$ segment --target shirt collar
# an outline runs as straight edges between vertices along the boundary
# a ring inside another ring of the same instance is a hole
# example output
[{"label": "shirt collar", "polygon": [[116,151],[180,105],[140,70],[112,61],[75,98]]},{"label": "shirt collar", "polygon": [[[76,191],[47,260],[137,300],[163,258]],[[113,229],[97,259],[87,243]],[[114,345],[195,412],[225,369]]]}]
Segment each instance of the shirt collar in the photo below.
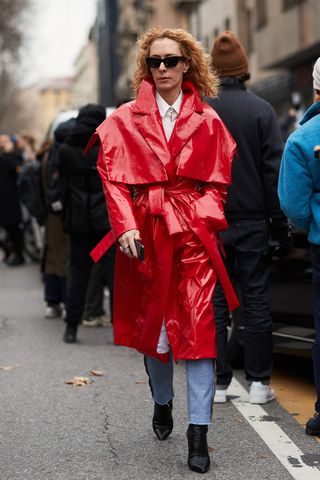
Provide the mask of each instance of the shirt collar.
[{"label": "shirt collar", "polygon": [[182,102],[183,97],[182,90],[181,90],[179,95],[174,104],[170,106],[161,96],[157,91],[156,94],[156,102],[158,106],[159,111],[162,118],[166,115],[167,112],[170,107],[172,108],[179,114]]}]

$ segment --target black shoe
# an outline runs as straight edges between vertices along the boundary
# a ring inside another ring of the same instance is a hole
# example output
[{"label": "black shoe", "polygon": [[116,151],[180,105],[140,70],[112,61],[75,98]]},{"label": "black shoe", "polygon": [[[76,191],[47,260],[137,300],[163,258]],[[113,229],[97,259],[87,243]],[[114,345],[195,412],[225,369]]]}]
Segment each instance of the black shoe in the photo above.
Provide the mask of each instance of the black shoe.
[{"label": "black shoe", "polygon": [[6,262],[7,265],[10,266],[19,266],[24,264],[25,262],[25,260],[23,256],[21,255],[12,255],[11,257],[10,255]]},{"label": "black shoe", "polygon": [[315,412],[314,416],[308,420],[305,431],[307,435],[320,435],[320,412]]},{"label": "black shoe", "polygon": [[187,431],[188,445],[188,465],[191,471],[195,471],[199,473],[205,473],[209,470],[210,466],[210,458],[208,452],[207,437],[208,425],[201,425],[189,424],[189,427]]},{"label": "black shoe", "polygon": [[165,440],[169,436],[172,431],[173,427],[172,409],[173,407],[171,399],[166,405],[160,405],[155,402],[154,407],[154,413],[152,422],[152,426],[157,438],[161,441]]},{"label": "black shoe", "polygon": [[67,325],[63,338],[64,342],[67,343],[74,343],[76,342],[77,330],[77,326],[71,325]]}]

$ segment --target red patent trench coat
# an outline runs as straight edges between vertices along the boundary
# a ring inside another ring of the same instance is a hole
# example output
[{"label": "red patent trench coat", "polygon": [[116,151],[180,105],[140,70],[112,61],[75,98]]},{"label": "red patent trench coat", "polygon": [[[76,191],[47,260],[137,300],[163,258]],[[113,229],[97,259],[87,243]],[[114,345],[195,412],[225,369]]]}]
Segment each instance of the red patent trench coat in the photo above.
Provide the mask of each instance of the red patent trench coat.
[{"label": "red patent trench coat", "polygon": [[198,93],[190,82],[183,83],[183,102],[170,141],[167,142],[155,99],[155,91],[152,82],[143,81],[136,100],[122,106],[99,126],[87,149],[99,138],[101,142],[98,166],[105,192],[113,238],[107,237],[97,246],[92,256],[98,258],[109,245],[128,229],[139,229],[145,249],[145,260],[141,262],[131,259],[119,251],[116,260],[114,303],[114,340],[116,344],[132,347],[145,354],[168,362],[168,354],[156,353],[163,319],[174,359],[216,358],[215,327],[212,303],[212,297],[218,274],[226,294],[230,311],[239,305],[228,278],[219,251],[216,232],[227,227],[223,210],[226,187],[230,182],[231,164],[235,148],[235,143],[219,117],[210,106],[203,104]]}]

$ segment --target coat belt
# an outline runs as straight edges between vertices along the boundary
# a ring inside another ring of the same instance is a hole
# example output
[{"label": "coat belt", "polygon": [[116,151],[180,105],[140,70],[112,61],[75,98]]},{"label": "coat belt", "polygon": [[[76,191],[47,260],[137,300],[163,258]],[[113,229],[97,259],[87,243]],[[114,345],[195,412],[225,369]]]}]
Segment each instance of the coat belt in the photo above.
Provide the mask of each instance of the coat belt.
[{"label": "coat belt", "polygon": [[[218,245],[212,238],[206,226],[198,216],[194,209],[189,208],[190,214],[184,220],[188,226],[199,239],[210,258],[215,271],[223,289],[228,305],[230,312],[239,307],[239,302],[230,280],[219,250]],[[179,198],[179,194],[192,193],[196,189],[173,187],[165,187],[161,185],[152,186],[145,190],[139,193],[148,193],[148,202],[149,212],[151,215],[162,216],[167,226],[169,235],[177,233],[184,232],[170,200],[170,196]],[[111,246],[114,242],[113,234],[110,231],[89,254],[96,263],[101,257]]]}]

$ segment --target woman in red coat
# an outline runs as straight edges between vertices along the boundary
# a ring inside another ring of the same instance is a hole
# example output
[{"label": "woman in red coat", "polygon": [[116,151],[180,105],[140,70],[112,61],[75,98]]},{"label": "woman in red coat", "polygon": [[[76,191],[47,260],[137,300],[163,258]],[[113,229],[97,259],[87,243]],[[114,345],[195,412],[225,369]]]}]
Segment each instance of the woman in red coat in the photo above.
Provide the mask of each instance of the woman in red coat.
[{"label": "woman in red coat", "polygon": [[[204,473],[209,469],[210,462],[206,437],[211,418],[212,401],[214,392],[215,326],[211,297],[218,277],[223,286],[231,309],[237,307],[237,300],[223,265],[219,251],[217,231],[227,228],[223,208],[227,186],[230,182],[231,162],[236,145],[215,111],[201,100],[205,95],[214,96],[217,92],[217,78],[210,69],[210,60],[193,37],[183,30],[155,28],[146,33],[138,42],[137,68],[134,77],[135,100],[122,106],[98,127],[96,135],[100,137],[101,145],[98,167],[104,186],[113,238],[107,237],[94,252],[98,257],[113,240],[119,245],[116,266],[114,309],[114,343],[135,348],[144,354],[154,402],[153,429],[160,441],[166,439],[173,429],[172,410],[173,391],[172,387],[173,361],[186,360],[189,422],[188,435],[189,452],[188,461],[190,469]],[[135,240],[140,240],[144,247],[144,261],[139,261]]]}]

